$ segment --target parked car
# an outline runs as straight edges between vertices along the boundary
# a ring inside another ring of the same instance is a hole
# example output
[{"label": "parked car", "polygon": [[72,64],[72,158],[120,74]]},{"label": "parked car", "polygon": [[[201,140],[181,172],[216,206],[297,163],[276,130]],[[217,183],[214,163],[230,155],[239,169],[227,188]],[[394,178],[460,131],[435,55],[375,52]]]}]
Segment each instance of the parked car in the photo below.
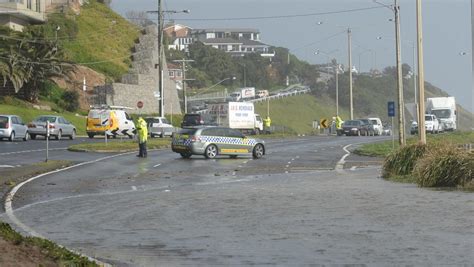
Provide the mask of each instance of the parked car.
[{"label": "parked car", "polygon": [[366,119],[357,119],[363,122],[363,127],[366,128],[365,134],[363,135],[370,136],[375,136],[375,130],[374,126],[371,121],[372,120]]},{"label": "parked car", "polygon": [[356,136],[367,135],[368,131],[367,127],[362,121],[358,120],[348,120],[343,123],[342,128],[337,130],[337,134],[338,136],[345,135],[347,136],[356,135]]},{"label": "parked car", "polygon": [[166,118],[162,117],[148,117],[144,119],[147,122],[148,132],[152,138],[156,136],[158,136],[162,138],[166,136],[172,136],[173,132],[175,131],[174,127],[170,124]]},{"label": "parked car", "polygon": [[68,136],[71,140],[75,139],[76,135],[76,127],[64,118],[65,117],[60,116],[48,115],[44,115],[36,118],[28,124],[28,129],[31,139],[36,139],[37,136],[45,136],[46,138],[47,132],[47,122],[49,122],[49,129],[50,137],[54,136],[56,140],[60,140],[64,136]]},{"label": "parked car", "polygon": [[373,126],[375,135],[379,136],[382,135],[383,131],[383,125],[380,118],[372,117],[374,118],[368,118],[372,124]]},{"label": "parked car", "polygon": [[245,137],[240,131],[226,127],[198,127],[191,129],[183,129],[179,132],[173,135],[172,146],[172,151],[178,153],[184,158],[189,158],[193,155],[204,155],[206,158],[211,159],[219,155],[227,155],[234,159],[238,156],[252,156],[256,159],[263,157],[265,154],[265,148],[264,141],[260,139]]},{"label": "parked car", "polygon": [[184,115],[183,120],[181,124],[181,128],[191,128],[193,127],[206,125],[209,126],[217,126],[217,124],[214,120],[214,118],[209,114],[203,114],[189,113]]},{"label": "parked car", "polygon": [[12,142],[17,138],[21,138],[25,141],[29,140],[29,135],[28,128],[22,121],[21,117],[14,115],[0,115],[0,140],[5,138],[9,138],[7,139]]}]

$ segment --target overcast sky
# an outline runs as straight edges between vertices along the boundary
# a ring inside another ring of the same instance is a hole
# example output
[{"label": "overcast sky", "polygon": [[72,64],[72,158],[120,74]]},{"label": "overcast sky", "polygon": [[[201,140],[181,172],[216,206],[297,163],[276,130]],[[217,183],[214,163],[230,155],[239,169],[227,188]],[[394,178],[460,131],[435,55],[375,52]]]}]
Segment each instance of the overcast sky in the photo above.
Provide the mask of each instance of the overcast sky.
[{"label": "overcast sky", "polygon": [[[178,23],[195,28],[240,27],[260,29],[262,42],[272,45],[286,47],[295,55],[311,63],[327,63],[327,56],[313,54],[317,50],[332,54],[330,56],[347,65],[347,34],[344,33],[348,26],[352,27],[353,43],[353,65],[365,72],[374,66],[379,69],[395,65],[394,24],[389,19],[393,17],[393,11],[369,0],[240,0],[236,1],[224,0],[163,0],[165,10],[191,10],[191,14],[174,14],[166,19],[172,18]],[[470,0],[423,0],[423,24],[425,67],[425,80],[437,86],[456,98],[457,102],[474,112],[474,100],[472,80],[472,51]],[[412,66],[413,62],[412,42],[416,40],[416,11],[415,0],[400,0],[401,13],[402,61]],[[157,0],[112,0],[112,9],[123,15],[130,10],[138,11],[157,10]],[[324,15],[315,15],[262,19],[241,19],[252,17],[267,17],[310,14],[332,13]],[[333,13],[333,11],[343,11],[381,6],[377,8],[352,12]],[[385,4],[393,4],[393,1],[379,0]],[[377,36],[382,36],[382,40],[377,40]],[[228,20],[212,20],[223,18]]]}]

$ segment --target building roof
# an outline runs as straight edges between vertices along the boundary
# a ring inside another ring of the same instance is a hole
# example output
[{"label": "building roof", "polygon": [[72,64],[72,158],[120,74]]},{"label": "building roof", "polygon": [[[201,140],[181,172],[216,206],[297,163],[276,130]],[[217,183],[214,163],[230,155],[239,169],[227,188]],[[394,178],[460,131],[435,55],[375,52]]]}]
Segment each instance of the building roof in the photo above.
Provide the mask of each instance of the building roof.
[{"label": "building roof", "polygon": [[249,28],[208,28],[204,29],[196,29],[193,31],[204,32],[231,32],[248,33],[259,33],[261,32],[257,29]]},{"label": "building roof", "polygon": [[243,45],[248,46],[266,46],[268,47],[269,45],[262,43],[258,41],[251,40],[245,39],[241,39],[238,41],[241,41]]},{"label": "building roof", "polygon": [[205,44],[243,44],[243,40],[238,40],[230,38],[216,38],[212,39],[208,39],[201,41]]}]

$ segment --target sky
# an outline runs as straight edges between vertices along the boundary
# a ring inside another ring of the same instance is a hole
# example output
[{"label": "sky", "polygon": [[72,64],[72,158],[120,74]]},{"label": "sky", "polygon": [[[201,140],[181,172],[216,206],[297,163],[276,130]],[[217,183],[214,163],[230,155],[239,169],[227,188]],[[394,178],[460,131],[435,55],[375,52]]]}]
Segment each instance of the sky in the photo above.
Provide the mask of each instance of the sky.
[{"label": "sky", "polygon": [[[167,20],[172,19],[177,23],[186,25],[192,28],[216,28],[225,27],[258,29],[261,34],[261,41],[267,44],[289,48],[291,53],[312,64],[325,64],[329,56],[346,65],[348,61],[347,28],[352,28],[352,60],[354,66],[362,71],[367,71],[372,68],[382,69],[387,66],[396,66],[395,45],[395,22],[388,20],[394,17],[394,11],[382,5],[391,5],[395,1],[377,0],[380,4],[370,0],[202,0],[163,0],[164,10],[190,10],[189,14],[173,14],[165,16]],[[456,98],[457,102],[470,111],[474,111],[472,59],[471,0],[422,0],[425,80],[442,89]],[[402,45],[402,61],[413,67],[413,42],[416,42],[416,0],[400,0],[401,33]],[[142,11],[157,10],[158,0],[112,0],[112,9],[125,16],[126,11]],[[341,12],[355,9],[366,9],[352,12]],[[255,17],[274,17],[263,19],[256,19]],[[317,50],[322,51],[315,56]]]}]

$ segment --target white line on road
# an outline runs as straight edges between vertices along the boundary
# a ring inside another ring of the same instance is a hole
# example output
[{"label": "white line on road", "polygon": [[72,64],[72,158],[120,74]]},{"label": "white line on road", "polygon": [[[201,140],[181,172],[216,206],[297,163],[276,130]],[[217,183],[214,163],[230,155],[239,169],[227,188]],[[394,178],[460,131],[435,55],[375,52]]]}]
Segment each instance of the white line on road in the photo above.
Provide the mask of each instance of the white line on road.
[{"label": "white line on road", "polygon": [[132,190],[135,191],[137,191],[137,187],[136,186],[132,186]]},{"label": "white line on road", "polygon": [[346,153],[338,162],[336,165],[335,170],[339,172],[343,171],[343,168],[345,163],[345,159],[350,155],[350,151],[349,151],[346,149],[352,145],[353,144],[348,144],[350,145],[346,145],[343,149]]},{"label": "white line on road", "polygon": [[152,167],[155,168],[161,166],[161,164],[157,164]]},{"label": "white line on road", "polygon": [[349,169],[352,171],[356,170],[357,166],[353,166]]},{"label": "white line on road", "polygon": [[8,165],[0,165],[0,168],[13,168],[16,166]]}]

